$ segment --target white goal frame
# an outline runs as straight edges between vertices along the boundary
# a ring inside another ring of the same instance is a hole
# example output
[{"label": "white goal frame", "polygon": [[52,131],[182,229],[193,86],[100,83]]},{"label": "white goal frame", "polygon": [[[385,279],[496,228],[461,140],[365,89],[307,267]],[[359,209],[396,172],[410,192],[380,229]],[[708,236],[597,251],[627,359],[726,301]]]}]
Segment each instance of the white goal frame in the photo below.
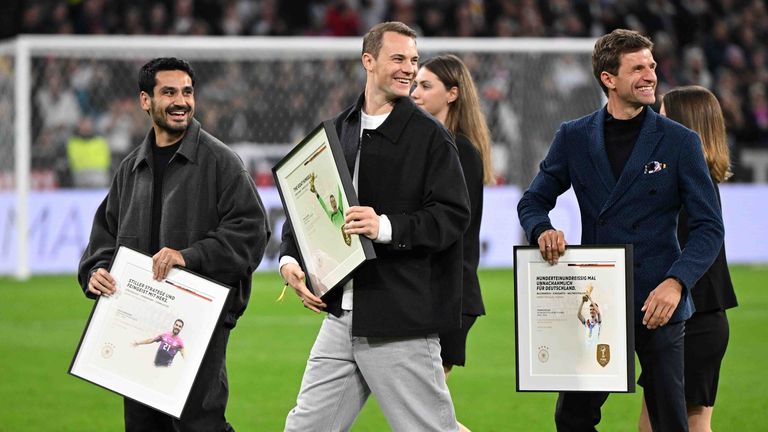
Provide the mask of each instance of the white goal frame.
[{"label": "white goal frame", "polygon": [[[14,56],[14,169],[16,205],[17,255],[16,279],[24,280],[30,276],[28,249],[28,203],[30,187],[32,94],[31,89],[31,59],[38,56],[51,55],[73,58],[93,58],[116,59],[149,58],[160,56],[174,56],[192,59],[236,60],[294,58],[300,57],[308,59],[360,55],[362,42],[360,37],[339,38],[323,37],[189,37],[171,36],[167,37],[145,36],[53,36],[21,35],[13,40],[0,44],[0,55]],[[417,40],[418,48],[426,52],[523,53],[591,53],[596,39],[580,38],[424,38]]]}]

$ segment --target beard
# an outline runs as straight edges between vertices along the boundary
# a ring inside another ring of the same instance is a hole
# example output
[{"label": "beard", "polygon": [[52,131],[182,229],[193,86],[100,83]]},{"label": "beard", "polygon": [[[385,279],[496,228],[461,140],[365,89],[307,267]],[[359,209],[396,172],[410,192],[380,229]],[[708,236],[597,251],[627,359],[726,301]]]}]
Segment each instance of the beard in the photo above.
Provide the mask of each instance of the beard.
[{"label": "beard", "polygon": [[152,101],[150,111],[153,122],[161,129],[171,134],[178,134],[184,132],[189,126],[191,115],[183,122],[179,123],[173,122],[169,122],[166,116],[168,115],[168,111],[181,110],[191,113],[193,112],[191,107],[184,107],[176,105],[170,106],[163,110],[155,105],[154,101]]}]

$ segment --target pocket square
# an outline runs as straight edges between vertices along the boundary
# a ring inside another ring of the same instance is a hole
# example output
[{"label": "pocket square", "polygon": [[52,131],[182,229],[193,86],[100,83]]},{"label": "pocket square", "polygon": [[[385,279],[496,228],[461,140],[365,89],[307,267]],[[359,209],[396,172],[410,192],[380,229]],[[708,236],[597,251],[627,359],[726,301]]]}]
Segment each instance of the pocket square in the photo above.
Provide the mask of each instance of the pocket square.
[{"label": "pocket square", "polygon": [[644,167],[644,174],[651,174],[656,173],[666,168],[667,164],[662,162],[654,161],[647,163]]}]

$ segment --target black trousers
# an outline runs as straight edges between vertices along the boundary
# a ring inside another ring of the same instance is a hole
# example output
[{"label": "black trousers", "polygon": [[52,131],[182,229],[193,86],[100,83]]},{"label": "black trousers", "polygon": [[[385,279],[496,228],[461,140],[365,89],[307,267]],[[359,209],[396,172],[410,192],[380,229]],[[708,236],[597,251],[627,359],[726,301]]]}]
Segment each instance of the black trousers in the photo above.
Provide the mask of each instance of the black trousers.
[{"label": "black trousers", "polygon": [[[651,424],[654,432],[684,432],[688,430],[683,371],[684,359],[684,344],[685,322],[679,322],[666,325],[655,330],[649,330],[641,325],[635,327],[635,347],[642,369],[641,385],[643,385]],[[558,432],[587,432],[596,431],[595,426],[601,421],[601,408],[609,394],[605,392],[561,392],[556,402],[555,421]]]},{"label": "black trousers", "polygon": [[206,432],[235,431],[225,418],[225,413],[228,396],[228,385],[226,367],[226,351],[230,330],[220,325],[214,332],[207,351],[190,392],[188,400],[180,420],[129,399],[124,399],[124,415],[126,432]]}]

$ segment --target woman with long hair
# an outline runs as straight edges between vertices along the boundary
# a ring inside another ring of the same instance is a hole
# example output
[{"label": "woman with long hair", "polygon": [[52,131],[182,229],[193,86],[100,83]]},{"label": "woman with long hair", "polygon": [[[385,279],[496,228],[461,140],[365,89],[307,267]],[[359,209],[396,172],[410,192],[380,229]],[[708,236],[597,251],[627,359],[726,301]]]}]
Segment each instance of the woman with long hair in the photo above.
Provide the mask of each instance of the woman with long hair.
[{"label": "woman with long hair", "polygon": [[[463,237],[463,277],[462,322],[461,329],[440,334],[441,352],[446,378],[454,365],[465,366],[467,334],[478,316],[485,314],[477,273],[480,248],[479,236],[483,202],[483,185],[495,183],[491,167],[491,150],[490,135],[473,80],[465,64],[456,55],[442,55],[423,62],[415,80],[415,87],[411,95],[415,103],[438,119],[454,136],[469,194],[471,210],[470,224]],[[460,424],[461,431],[469,430]]]},{"label": "woman with long hair", "polygon": [[[717,391],[720,369],[729,338],[729,326],[725,310],[737,306],[737,302],[726,260],[725,249],[723,244],[716,259],[691,291],[696,311],[686,322],[684,341],[684,361],[685,389],[689,428],[690,432],[711,431],[711,419]],[[732,174],[730,170],[730,159],[723,114],[717,99],[708,89],[698,86],[688,86],[672,89],[663,96],[660,113],[699,133],[703,146],[703,150],[717,195],[720,200],[718,184],[727,180]],[[678,238],[681,248],[685,247],[688,236],[687,215],[683,207],[678,219]],[[639,427],[642,432],[651,431],[644,399]]]}]

